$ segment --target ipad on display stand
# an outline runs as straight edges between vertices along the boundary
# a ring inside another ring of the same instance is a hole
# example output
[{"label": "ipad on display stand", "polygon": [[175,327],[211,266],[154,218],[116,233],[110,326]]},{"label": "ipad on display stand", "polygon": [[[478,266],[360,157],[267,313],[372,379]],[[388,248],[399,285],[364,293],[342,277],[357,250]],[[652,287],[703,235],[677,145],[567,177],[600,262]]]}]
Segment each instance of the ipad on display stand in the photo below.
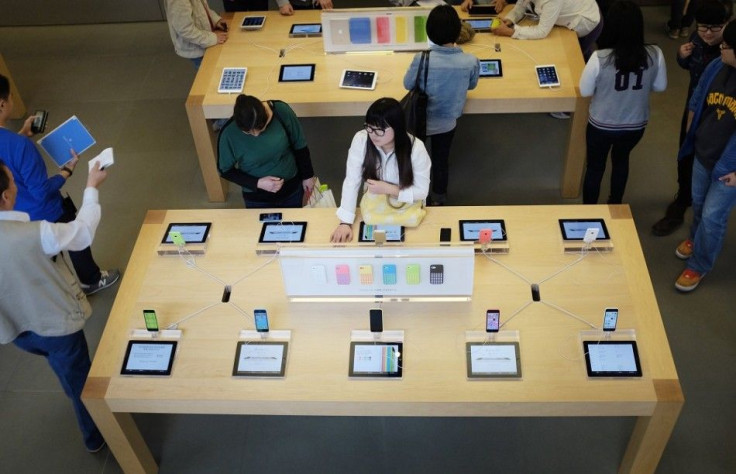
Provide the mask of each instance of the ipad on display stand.
[{"label": "ipad on display stand", "polygon": [[535,66],[538,82],[540,88],[545,88],[560,87],[560,82],[555,65],[539,65]]},{"label": "ipad on display stand", "polygon": [[241,24],[241,29],[246,30],[257,30],[262,28],[265,22],[266,18],[265,16],[245,16]]},{"label": "ipad on display stand", "polygon": [[367,71],[347,70],[347,69],[343,71],[339,87],[342,88],[366,90],[374,90],[375,88],[377,77],[377,73],[373,71]]},{"label": "ipad on display stand", "polygon": [[300,64],[286,65],[281,65],[279,76],[279,82],[308,82],[314,80],[315,70],[315,64]]},{"label": "ipad on display stand", "polygon": [[636,341],[626,340],[619,341],[611,340],[604,341],[583,341],[583,346],[588,377],[642,377],[642,371]]},{"label": "ipad on display stand", "polygon": [[480,72],[479,76],[482,78],[503,77],[502,64],[500,59],[479,59],[480,67]]},{"label": "ipad on display stand", "polygon": [[322,37],[322,25],[319,23],[306,23],[304,24],[292,24],[289,34],[290,37]]}]

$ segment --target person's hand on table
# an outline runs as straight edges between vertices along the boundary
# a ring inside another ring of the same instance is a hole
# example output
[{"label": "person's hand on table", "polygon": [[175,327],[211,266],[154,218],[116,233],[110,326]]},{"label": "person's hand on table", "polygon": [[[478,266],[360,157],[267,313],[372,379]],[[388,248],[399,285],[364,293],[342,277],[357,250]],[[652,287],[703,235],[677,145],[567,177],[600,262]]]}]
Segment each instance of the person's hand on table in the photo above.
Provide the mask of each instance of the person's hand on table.
[{"label": "person's hand on table", "polygon": [[692,42],[688,42],[681,45],[678,51],[678,54],[680,58],[684,59],[688,57],[692,54],[694,48],[694,44]]},{"label": "person's hand on table", "polygon": [[317,0],[317,2],[323,10],[331,10],[333,9],[333,5],[332,0]]},{"label": "person's hand on table", "polygon": [[732,187],[736,187],[736,172],[732,172],[718,178],[720,179],[718,180],[722,182],[726,185]]},{"label": "person's hand on table", "polygon": [[399,187],[393,184],[388,183],[384,181],[368,179],[366,180],[367,188],[368,192],[375,194],[381,194],[390,195],[394,197],[398,197],[399,191]]},{"label": "person's hand on table", "polygon": [[279,191],[283,185],[283,179],[271,176],[267,176],[259,179],[257,186],[258,188],[269,192],[274,193]]},{"label": "person's hand on table", "polygon": [[228,26],[226,22],[222,19],[221,19],[216,23],[215,28],[216,30],[220,30],[226,32],[228,31]]},{"label": "person's hand on table", "polygon": [[493,2],[495,10],[497,13],[501,13],[508,3],[504,0],[496,0]]},{"label": "person's hand on table", "polygon": [[352,224],[342,223],[337,226],[337,227],[333,232],[330,239],[330,242],[335,243],[349,242],[352,241],[353,234],[352,229]]},{"label": "person's hand on table", "polygon": [[33,136],[34,134],[31,129],[32,123],[35,119],[36,117],[37,116],[33,115],[26,118],[23,125],[19,131],[18,133],[21,135],[29,137]]},{"label": "person's hand on table", "polygon": [[473,5],[473,1],[471,0],[464,0],[461,4],[460,6],[461,10],[465,12],[469,12],[471,10]]},{"label": "person's hand on table", "polygon": [[228,35],[229,34],[225,31],[218,31],[220,30],[216,31],[215,32],[217,39],[217,44],[223,44],[227,41]]},{"label": "person's hand on table", "polygon": [[510,20],[504,18],[499,26],[491,30],[494,35],[501,36],[511,37],[514,32],[514,23]]},{"label": "person's hand on table", "polygon": [[281,15],[286,16],[290,16],[294,14],[294,10],[292,6],[292,5],[287,3],[287,4],[280,7],[279,6],[279,11]]}]

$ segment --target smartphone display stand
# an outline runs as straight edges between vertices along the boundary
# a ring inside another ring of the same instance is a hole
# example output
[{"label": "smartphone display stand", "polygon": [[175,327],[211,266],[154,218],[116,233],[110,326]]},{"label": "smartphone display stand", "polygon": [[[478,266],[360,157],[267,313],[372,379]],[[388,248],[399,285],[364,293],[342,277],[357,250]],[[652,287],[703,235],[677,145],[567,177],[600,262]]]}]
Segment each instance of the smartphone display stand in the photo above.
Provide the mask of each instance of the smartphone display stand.
[{"label": "smartphone display stand", "polygon": [[369,342],[371,341],[387,343],[394,342],[404,342],[404,330],[388,330],[380,332],[372,332],[368,330],[351,330],[351,341],[365,342]]},{"label": "smartphone display stand", "polygon": [[519,330],[500,330],[494,333],[492,331],[491,333],[483,331],[474,331],[470,330],[465,333],[466,342],[482,342],[486,341],[491,342],[519,342]]},{"label": "smartphone display stand", "polygon": [[599,252],[612,252],[614,248],[611,240],[596,240],[589,244],[582,241],[563,240],[562,241],[564,253],[579,253],[584,250]]},{"label": "smartphone display stand", "polygon": [[180,339],[182,334],[182,330],[174,329],[164,329],[157,331],[149,331],[146,329],[135,329],[131,331],[131,338],[140,339]]},{"label": "smartphone display stand", "polygon": [[594,330],[586,330],[580,331],[580,341],[609,340],[636,340],[636,329],[623,329],[617,329],[614,331],[603,331],[602,329]]},{"label": "smartphone display stand", "polygon": [[510,249],[508,240],[500,241],[492,241],[486,244],[475,243],[475,253],[500,254],[508,254]]},{"label": "smartphone display stand", "polygon": [[255,330],[246,329],[240,331],[239,336],[239,340],[272,340],[291,341],[291,330],[270,330],[266,332],[259,332]]},{"label": "smartphone display stand", "polygon": [[207,243],[188,243],[180,249],[178,245],[171,243],[161,243],[157,250],[157,254],[161,256],[174,256],[178,255],[183,251],[187,252],[192,255],[203,255],[206,253]]}]

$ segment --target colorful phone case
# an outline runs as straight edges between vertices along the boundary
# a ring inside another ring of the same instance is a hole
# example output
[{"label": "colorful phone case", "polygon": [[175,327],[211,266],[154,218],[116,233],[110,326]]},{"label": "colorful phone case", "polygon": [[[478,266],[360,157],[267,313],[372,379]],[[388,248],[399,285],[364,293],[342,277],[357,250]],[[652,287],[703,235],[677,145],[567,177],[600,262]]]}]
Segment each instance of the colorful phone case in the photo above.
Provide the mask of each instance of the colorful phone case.
[{"label": "colorful phone case", "polygon": [[430,284],[443,284],[444,280],[444,270],[443,265],[439,264],[430,265]]},{"label": "colorful phone case", "polygon": [[420,264],[408,264],[406,267],[406,280],[407,284],[411,285],[415,285],[420,283]]},{"label": "colorful phone case", "polygon": [[383,264],[383,285],[395,285],[397,282],[397,269],[395,264]]},{"label": "colorful phone case", "polygon": [[336,266],[336,279],[338,285],[350,285],[350,270],[349,266],[345,264],[341,264]]},{"label": "colorful phone case", "polygon": [[373,284],[373,269],[372,265],[360,265],[359,270],[360,283],[364,285],[369,285]]}]

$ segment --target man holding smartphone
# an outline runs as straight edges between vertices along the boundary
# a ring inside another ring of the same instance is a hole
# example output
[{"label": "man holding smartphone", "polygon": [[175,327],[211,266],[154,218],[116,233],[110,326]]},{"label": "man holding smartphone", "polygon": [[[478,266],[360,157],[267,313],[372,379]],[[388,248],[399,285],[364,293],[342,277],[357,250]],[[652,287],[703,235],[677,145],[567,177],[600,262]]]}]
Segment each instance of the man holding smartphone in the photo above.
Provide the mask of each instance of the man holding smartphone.
[{"label": "man holding smartphone", "polygon": [[3,250],[0,254],[0,345],[12,342],[24,351],[45,357],[58,378],[66,394],[72,401],[77,419],[87,450],[93,454],[104,448],[105,441],[80,399],[91,364],[83,327],[92,312],[83,291],[62,251],[81,249],[90,246],[101,216],[97,187],[106,179],[106,171],[100,170],[98,163],[89,173],[83,203],[75,220],[68,223],[53,223],[46,221],[30,221],[28,213],[13,211],[18,191],[13,175],[9,168],[0,160],[0,246]]},{"label": "man holding smartphone", "polygon": [[[8,79],[0,73],[0,156],[13,175],[17,189],[17,196],[14,209],[28,214],[33,221],[70,222],[74,220],[77,210],[70,198],[63,198],[60,190],[72,175],[78,160],[74,150],[70,150],[70,161],[60,168],[57,174],[48,176],[44,160],[30,139],[32,118],[27,119],[18,134],[5,128],[10,118],[14,105]],[[73,249],[69,256],[85,293],[89,295],[114,285],[120,276],[118,269],[101,270],[95,261],[90,248]]]}]

